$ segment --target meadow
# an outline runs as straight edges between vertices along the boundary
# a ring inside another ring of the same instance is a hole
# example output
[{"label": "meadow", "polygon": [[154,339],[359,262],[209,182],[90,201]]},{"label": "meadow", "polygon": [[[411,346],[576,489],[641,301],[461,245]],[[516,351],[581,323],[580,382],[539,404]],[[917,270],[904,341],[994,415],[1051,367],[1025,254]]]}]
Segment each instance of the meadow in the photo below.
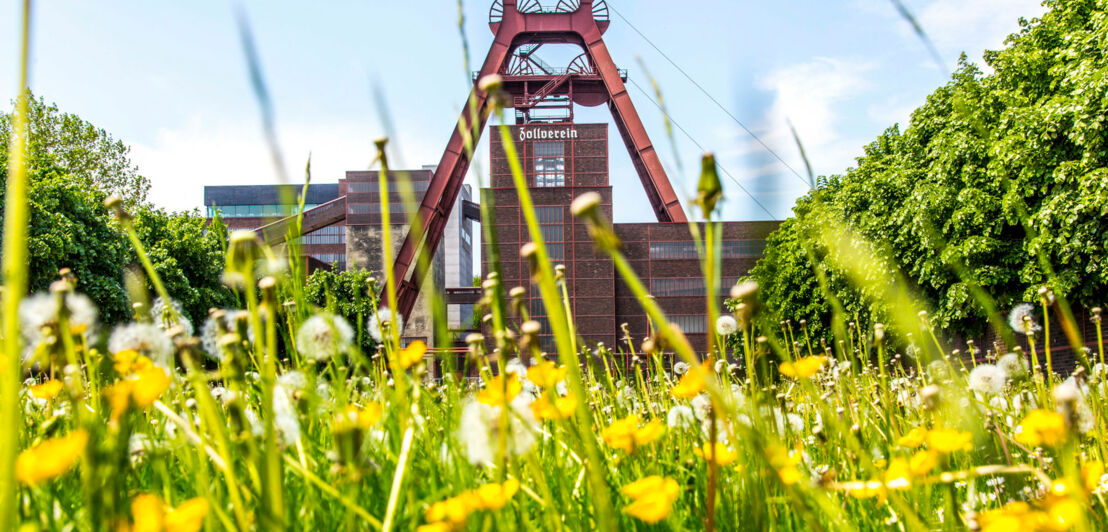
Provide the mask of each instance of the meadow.
[{"label": "meadow", "polygon": [[[1099,308],[1090,309],[1097,335],[1091,349],[1074,340],[1077,366],[1068,376],[1055,371],[1050,329],[1076,330],[1067,300],[1044,285],[1035,305],[1017,306],[998,326],[1028,347],[1001,352],[971,345],[956,351],[902,278],[885,274],[873,245],[845,224],[828,224],[817,234],[848,282],[885,303],[882,321],[859,321],[835,306],[826,324],[818,316],[776,315],[765,308],[760,285],[748,279],[730,288],[726,304],[705,298],[713,335],[708,352],[695,352],[636,277],[594,195],[581,195],[571,208],[651,318],[653,329],[645,339],[626,336],[615,346],[593,346],[577,335],[560,270],[549,259],[511,140],[505,142],[531,242],[516,252],[529,259],[558,347],[543,353],[538,340],[539,325],[494,271],[483,278],[482,331],[465,338],[470,350],[461,369],[448,358],[438,379],[420,341],[402,347],[391,271],[360,288],[372,310],[348,321],[330,305],[309,305],[296,244],[272,249],[250,231],[229,234],[223,278],[238,294],[239,307],[213,309],[204,324],[192,324],[169,295],[137,236],[128,207],[114,196],[106,202],[144,267],[128,285],[133,317],[122,324],[106,327],[72,271],[62,270],[48,292],[27,294],[25,96],[15,114],[4,218],[3,357],[0,364],[0,526],[6,530],[454,530],[1099,530],[1108,527],[1105,425],[1108,388]],[[693,206],[707,223],[698,243],[708,295],[719,291],[720,235],[713,220],[723,192],[713,157],[706,155]],[[381,198],[388,201],[389,173],[384,140],[378,143]],[[822,269],[810,273],[834,302]],[[496,93],[497,79],[483,79],[482,89]],[[501,121],[490,134],[507,138]],[[382,242],[392,242],[387,218]],[[368,334],[375,349],[361,349]],[[401,175],[401,193],[412,196]]]}]

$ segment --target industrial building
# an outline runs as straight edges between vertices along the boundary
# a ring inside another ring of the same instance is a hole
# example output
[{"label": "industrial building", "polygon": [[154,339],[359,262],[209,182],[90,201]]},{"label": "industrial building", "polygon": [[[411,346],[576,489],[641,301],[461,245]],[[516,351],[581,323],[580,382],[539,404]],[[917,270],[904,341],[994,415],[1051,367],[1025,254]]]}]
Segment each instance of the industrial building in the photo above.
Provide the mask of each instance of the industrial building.
[{"label": "industrial building", "polygon": [[[495,110],[493,102],[514,109],[515,123],[509,129],[524,170],[551,260],[565,265],[565,280],[575,323],[586,344],[616,345],[625,323],[633,339],[647,336],[651,327],[639,303],[618,277],[609,258],[597,254],[584,226],[573,219],[568,209],[574,198],[589,191],[601,194],[604,214],[612,218],[613,191],[609,177],[609,124],[575,122],[575,106],[605,106],[643,186],[656,223],[616,223],[613,228],[623,243],[623,252],[673,323],[678,324],[697,350],[704,350],[713,327],[707,322],[705,285],[688,219],[624,85],[628,73],[616,67],[601,37],[609,25],[607,4],[602,0],[561,1],[551,6],[537,1],[495,0],[488,23],[496,37],[479,72],[474,73],[474,89],[437,165],[409,172],[418,203],[419,231],[410,231],[398,194],[390,194],[394,238],[395,262],[383,265],[376,172],[348,172],[331,197],[309,195],[308,202],[317,205],[304,213],[303,230],[306,237],[345,228],[342,260],[328,261],[380,271],[391,266],[397,287],[399,313],[409,318],[402,338],[432,338],[424,288],[428,283],[447,294],[451,324],[464,330],[467,316],[455,305],[475,303],[480,293],[471,285],[472,221],[480,221],[480,210],[463,183],[473,151]],[[490,145],[490,180],[481,197],[492,200],[492,229],[497,236],[501,260],[501,279],[506,288],[524,287],[531,317],[543,324],[542,345],[552,351],[553,341],[540,296],[531,284],[530,266],[517,251],[529,240],[502,140],[496,134]],[[778,222],[723,222],[722,278],[719,299],[735,280],[748,272],[763,252],[765,239]],[[245,216],[240,223],[253,225],[269,243],[282,242],[290,220],[280,219],[258,228],[273,199],[243,201],[253,195],[206,189],[206,205]],[[582,52],[564,67],[553,67],[538,56],[545,45],[576,45]],[[331,249],[307,239],[304,252],[316,258],[331,258]],[[433,266],[426,277],[415,275],[414,267],[422,255],[431,253]],[[476,82],[496,75],[495,95]],[[482,254],[482,275],[488,275],[487,253]]]}]

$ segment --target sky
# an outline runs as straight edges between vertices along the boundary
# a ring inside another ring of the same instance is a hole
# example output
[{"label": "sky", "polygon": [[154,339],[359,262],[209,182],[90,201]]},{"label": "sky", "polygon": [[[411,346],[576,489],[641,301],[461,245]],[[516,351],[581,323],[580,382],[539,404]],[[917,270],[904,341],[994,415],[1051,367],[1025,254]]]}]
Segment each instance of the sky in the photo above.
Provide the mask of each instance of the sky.
[{"label": "sky", "polygon": [[[455,0],[214,1],[149,2],[41,0],[33,8],[30,86],[35,93],[105,130],[131,147],[131,158],[151,181],[150,200],[173,211],[201,207],[204,185],[261,184],[282,182],[265,141],[259,104],[251,85],[238,19],[249,25],[273,108],[281,157],[290,180],[300,183],[310,154],[313,182],[336,182],[347,171],[368,168],[374,155],[373,140],[390,131],[394,165],[412,168],[438,163],[469,89]],[[911,111],[948,78],[962,52],[979,65],[984,50],[1001,48],[1007,35],[1018,30],[1020,17],[1031,19],[1044,13],[1038,0],[903,0],[935,44],[942,62],[936,60],[889,0],[707,0],[703,1],[607,0],[614,12],[604,39],[617,65],[629,71],[628,91],[675,187],[682,199],[694,196],[701,152],[716,152],[725,184],[724,220],[784,219],[807,188],[804,166],[788,126],[793,124],[816,175],[843,173],[877,135],[894,124],[907,125]],[[647,198],[612,126],[610,168],[616,222],[653,221]],[[0,15],[0,97],[9,102],[16,94],[21,1],[9,0]],[[493,38],[487,23],[490,0],[463,0],[470,65],[480,66]],[[647,72],[656,79],[675,127],[671,141],[653,95]],[[489,166],[487,132],[467,181],[476,187]],[[577,122],[611,122],[606,107],[577,109]],[[552,49],[547,63],[567,62],[576,52]]]}]

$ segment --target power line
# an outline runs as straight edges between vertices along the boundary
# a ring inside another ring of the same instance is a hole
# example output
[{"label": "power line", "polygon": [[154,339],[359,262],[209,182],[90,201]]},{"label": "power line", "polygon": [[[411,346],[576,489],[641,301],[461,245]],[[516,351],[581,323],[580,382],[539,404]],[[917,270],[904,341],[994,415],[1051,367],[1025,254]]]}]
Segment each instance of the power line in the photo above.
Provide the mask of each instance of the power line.
[{"label": "power line", "polygon": [[642,32],[616,9],[609,4],[609,8],[634,31],[642,38],[708,98],[779,162],[789,170],[795,177],[803,182],[807,188],[811,188],[811,184],[759,137],[715,98],[701,85],[657,46]]},{"label": "power line", "polygon": [[[695,146],[703,152],[707,150],[671,116],[667,112],[658,101],[654,100],[647,92],[632,79],[628,77],[628,81],[635,87],[669,119]],[[722,166],[717,159],[717,167],[728,177],[762,209],[774,221],[778,220],[771,211],[764,206],[755,196]]]}]

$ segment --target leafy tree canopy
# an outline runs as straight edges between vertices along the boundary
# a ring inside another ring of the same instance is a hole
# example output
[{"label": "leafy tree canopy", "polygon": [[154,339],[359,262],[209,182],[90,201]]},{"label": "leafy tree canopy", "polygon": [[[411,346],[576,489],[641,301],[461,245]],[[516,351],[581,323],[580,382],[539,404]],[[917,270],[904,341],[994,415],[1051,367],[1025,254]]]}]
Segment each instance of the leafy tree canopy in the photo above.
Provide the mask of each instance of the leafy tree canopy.
[{"label": "leafy tree canopy", "polygon": [[[1049,0],[1043,19],[1021,20],[1021,31],[1008,37],[1004,50],[987,52],[984,59],[993,72],[986,75],[963,57],[951,80],[929,96],[903,132],[893,126],[864,148],[864,155],[844,174],[821,178],[819,188],[798,200],[793,215],[768,240],[766,254],[751,273],[761,284],[766,305],[784,318],[830,321],[830,294],[842,304],[847,316],[881,320],[889,310],[881,299],[848,279],[833,257],[839,251],[818,236],[825,227],[838,226],[873,244],[879,260],[866,266],[874,279],[902,273],[908,285],[929,308],[935,325],[975,334],[986,324],[983,302],[972,294],[978,286],[1001,312],[1020,301],[1033,301],[1038,287],[1047,286],[1080,306],[1102,305],[1108,292],[1108,136],[1108,20],[1105,0]],[[817,272],[823,275],[827,290],[820,288]]]},{"label": "leafy tree canopy", "polygon": [[[207,230],[204,219],[196,213],[170,213],[144,203],[149,184],[127,157],[128,147],[74,114],[63,113],[40,98],[29,101],[30,155],[28,159],[29,239],[29,288],[32,292],[46,290],[62,268],[70,268],[78,278],[78,289],[88,295],[99,307],[102,321],[111,324],[125,319],[130,314],[130,302],[124,286],[124,273],[127,268],[139,269],[137,255],[104,206],[104,199],[112,192],[126,197],[139,237],[172,298],[180,301],[192,321],[202,320],[210,307],[231,305],[235,298],[221,282],[224,230],[220,223]],[[0,114],[0,131],[5,145],[0,154],[0,210],[7,174],[7,147],[11,125],[10,115]]]},{"label": "leafy tree canopy", "polygon": [[[137,166],[129,159],[130,147],[101,129],[73,114],[61,112],[55,104],[47,104],[43,98],[30,95],[28,102],[29,131],[28,144],[28,161],[31,168],[56,168],[73,179],[108,193],[120,195],[130,207],[145,202],[150,186],[149,179],[139,174]],[[11,113],[0,113],[0,136],[3,140],[3,157],[7,157],[9,140],[11,136],[12,120]]]}]

